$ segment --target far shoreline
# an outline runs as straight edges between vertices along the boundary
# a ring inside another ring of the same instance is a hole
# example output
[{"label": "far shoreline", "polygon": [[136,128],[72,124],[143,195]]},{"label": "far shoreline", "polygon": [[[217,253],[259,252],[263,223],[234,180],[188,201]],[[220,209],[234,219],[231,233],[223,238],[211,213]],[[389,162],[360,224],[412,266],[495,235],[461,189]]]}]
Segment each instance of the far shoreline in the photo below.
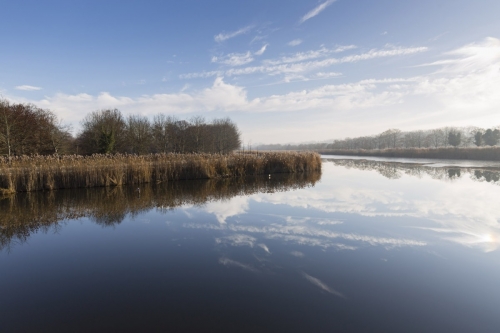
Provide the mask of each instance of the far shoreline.
[{"label": "far shoreline", "polygon": [[493,161],[500,162],[500,147],[493,146],[495,147],[459,148],[450,147],[440,148],[399,148],[367,150],[359,149],[354,150],[342,149],[324,149],[314,150],[318,153],[324,155],[337,155],[348,156],[371,157],[403,158],[420,159],[437,159],[458,160],[481,161]]}]

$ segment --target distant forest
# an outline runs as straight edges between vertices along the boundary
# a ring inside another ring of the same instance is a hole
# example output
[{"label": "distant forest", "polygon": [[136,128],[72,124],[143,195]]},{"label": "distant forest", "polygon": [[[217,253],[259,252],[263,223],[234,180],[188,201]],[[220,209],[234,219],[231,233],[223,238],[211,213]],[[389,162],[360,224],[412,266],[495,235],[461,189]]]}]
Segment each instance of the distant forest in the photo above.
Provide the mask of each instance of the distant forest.
[{"label": "distant forest", "polygon": [[475,127],[444,127],[439,129],[411,131],[405,132],[398,129],[390,129],[379,134],[371,136],[366,136],[336,140],[332,142],[300,144],[274,144],[260,145],[255,148],[262,150],[306,150],[339,149],[354,150],[363,149],[368,150],[394,148],[431,148],[454,147],[468,147],[497,146],[500,141],[500,129],[497,127],[486,129]]},{"label": "distant forest", "polygon": [[88,155],[96,153],[126,153],[137,154],[160,153],[210,153],[227,154],[240,147],[241,143],[239,128],[229,118],[215,119],[208,123],[203,117],[194,117],[189,120],[180,120],[173,116],[158,113],[151,122],[147,117],[136,115],[124,117],[120,111],[116,109],[100,110],[89,113],[81,123],[82,130],[75,136],[72,135],[68,126],[64,126],[52,111],[39,108],[32,104],[13,104],[6,100],[0,100],[0,156],[63,154],[81,154]]}]

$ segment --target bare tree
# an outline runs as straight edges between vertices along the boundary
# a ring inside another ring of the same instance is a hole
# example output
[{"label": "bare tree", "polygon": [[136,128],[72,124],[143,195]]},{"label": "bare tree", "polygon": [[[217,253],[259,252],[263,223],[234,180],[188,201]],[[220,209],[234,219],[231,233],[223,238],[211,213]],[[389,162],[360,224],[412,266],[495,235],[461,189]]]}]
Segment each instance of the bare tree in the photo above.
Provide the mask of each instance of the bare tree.
[{"label": "bare tree", "polygon": [[173,151],[173,140],[171,131],[173,125],[177,120],[176,118],[171,116],[167,116],[164,114],[159,114],[154,117],[152,127],[152,133],[154,149],[159,152],[165,153]]},{"label": "bare tree", "polygon": [[433,146],[436,148],[444,144],[445,139],[444,141],[445,136],[443,130],[441,129],[435,129],[431,131],[430,136],[430,141],[431,141]]},{"label": "bare tree", "polygon": [[57,132],[61,134],[60,145],[65,140],[70,140],[70,135],[59,123],[56,116],[51,112],[47,110],[41,109],[32,104],[11,104],[6,100],[0,100],[0,152],[8,156],[27,154],[46,154],[55,152],[54,147],[53,135]]},{"label": "bare tree", "polygon": [[190,139],[188,143],[190,151],[197,153],[204,152],[205,150],[205,141],[207,138],[207,132],[205,120],[202,116],[196,116],[190,119],[189,137]]},{"label": "bare tree", "polygon": [[136,154],[146,154],[151,151],[152,137],[152,130],[148,118],[136,115],[132,115],[128,117],[125,129],[125,134],[126,146],[125,151]]}]

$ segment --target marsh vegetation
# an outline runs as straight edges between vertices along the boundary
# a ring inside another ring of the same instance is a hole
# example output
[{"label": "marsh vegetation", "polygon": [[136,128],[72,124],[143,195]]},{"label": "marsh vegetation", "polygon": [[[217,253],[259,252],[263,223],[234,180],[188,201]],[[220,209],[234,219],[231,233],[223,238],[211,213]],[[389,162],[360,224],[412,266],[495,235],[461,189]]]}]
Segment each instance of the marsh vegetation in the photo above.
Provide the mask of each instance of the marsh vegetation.
[{"label": "marsh vegetation", "polygon": [[208,179],[234,177],[240,177],[263,174],[312,172],[321,170],[321,157],[315,153],[301,153],[281,152],[279,153],[236,153],[224,155],[220,154],[154,154],[142,155],[120,154],[96,154],[91,156],[71,155],[32,156],[8,157],[0,158],[0,190],[5,194],[17,192],[110,186],[117,186],[129,184],[160,183],[176,180],[189,179]]}]

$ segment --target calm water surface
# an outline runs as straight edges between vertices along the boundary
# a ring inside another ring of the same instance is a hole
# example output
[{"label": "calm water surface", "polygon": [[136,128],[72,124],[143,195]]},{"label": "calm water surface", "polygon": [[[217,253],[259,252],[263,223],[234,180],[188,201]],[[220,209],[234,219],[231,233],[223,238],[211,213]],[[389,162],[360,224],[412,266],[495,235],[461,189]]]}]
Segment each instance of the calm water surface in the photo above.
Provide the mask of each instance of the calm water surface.
[{"label": "calm water surface", "polygon": [[291,175],[264,177],[246,180],[188,181],[141,188],[140,194],[131,188],[94,189],[19,195],[0,200],[0,332],[407,332],[500,332],[500,257],[498,249],[500,238],[500,170],[489,167],[450,168],[338,158],[324,160],[322,174],[296,177]]}]

